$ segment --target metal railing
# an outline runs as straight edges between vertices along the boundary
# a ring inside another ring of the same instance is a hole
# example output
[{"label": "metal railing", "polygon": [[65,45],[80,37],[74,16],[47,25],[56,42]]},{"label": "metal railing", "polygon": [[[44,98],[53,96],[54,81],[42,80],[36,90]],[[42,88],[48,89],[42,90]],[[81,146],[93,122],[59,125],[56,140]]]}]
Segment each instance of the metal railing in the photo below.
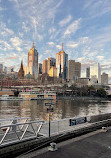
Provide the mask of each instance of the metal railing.
[{"label": "metal railing", "polygon": [[[29,123],[29,118],[24,118],[26,119],[22,118],[21,119],[17,118],[13,118],[15,119],[10,119],[10,124],[1,125],[0,128],[0,146],[13,143],[22,141],[30,139],[42,137],[41,136],[39,133],[44,122],[45,121],[30,121]],[[24,122],[18,122],[18,120],[22,121]],[[6,121],[5,120],[3,121],[2,119],[2,123]]]},{"label": "metal railing", "polygon": [[[4,120],[0,120],[1,121],[0,132],[0,146],[1,146],[13,143],[21,142],[25,140],[34,139],[34,138],[38,139],[42,137],[48,137],[56,135],[65,133],[67,132],[76,130],[81,129],[86,127],[90,127],[92,124],[96,124],[96,122],[101,122],[101,120],[98,120],[93,123],[94,122],[90,122],[90,119],[93,119],[94,116],[95,117],[95,121],[98,116],[99,115],[94,115],[92,116],[88,116],[86,117],[82,116],[78,118],[77,117],[73,118],[68,118],[60,120],[52,121],[50,123],[50,135],[49,132],[49,122],[47,122],[40,120],[31,121],[30,118],[17,118],[17,117],[10,119]],[[79,120],[79,121],[83,118],[87,118],[87,121],[85,122],[78,123],[71,126],[70,123],[70,119]],[[105,119],[107,122],[108,118],[110,122],[111,120],[110,113],[109,115],[108,113],[107,120],[105,116]],[[7,123],[7,120],[11,122],[9,124],[5,124],[6,121]]]}]

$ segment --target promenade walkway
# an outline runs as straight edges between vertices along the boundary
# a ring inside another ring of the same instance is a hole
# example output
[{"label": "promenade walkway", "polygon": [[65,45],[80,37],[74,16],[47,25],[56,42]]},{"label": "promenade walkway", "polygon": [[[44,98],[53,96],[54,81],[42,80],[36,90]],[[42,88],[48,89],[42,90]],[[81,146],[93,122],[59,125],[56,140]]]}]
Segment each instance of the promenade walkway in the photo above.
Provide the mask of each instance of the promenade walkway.
[{"label": "promenade walkway", "polygon": [[111,158],[111,127],[109,127],[107,131],[102,130],[98,130],[87,134],[82,136],[78,137],[65,141],[61,143],[58,143],[57,146],[58,150],[54,151],[50,151],[49,152],[48,147],[42,148],[44,149],[37,150],[35,151],[22,156],[18,156],[18,158]]},{"label": "promenade walkway", "polygon": [[[49,135],[49,122],[45,122],[40,120],[30,121],[30,119],[20,120],[20,123],[17,118],[13,118],[11,123],[7,125],[2,125],[1,123],[0,130],[0,157],[8,156],[13,153],[13,155],[18,155],[36,148],[43,147],[44,145],[48,145],[53,141],[63,141],[67,139],[75,137],[80,136],[89,132],[91,132],[101,128],[105,126],[111,126],[111,121],[110,114],[102,114],[102,115],[82,117],[78,118],[71,118],[54,121],[50,121],[50,138]],[[72,122],[72,127],[71,125]],[[23,157],[24,158],[24,154]],[[50,158],[50,154],[49,157]]]}]

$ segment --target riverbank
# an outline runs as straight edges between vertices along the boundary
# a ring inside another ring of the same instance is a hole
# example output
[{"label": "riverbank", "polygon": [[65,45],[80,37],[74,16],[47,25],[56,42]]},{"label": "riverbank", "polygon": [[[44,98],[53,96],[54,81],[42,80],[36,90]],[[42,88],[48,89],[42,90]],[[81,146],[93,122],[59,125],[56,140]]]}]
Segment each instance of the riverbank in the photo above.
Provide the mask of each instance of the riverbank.
[{"label": "riverbank", "polygon": [[57,96],[57,100],[71,100],[84,101],[94,101],[98,102],[105,101],[111,101],[111,98],[95,97],[91,96],[90,97],[88,96]]}]

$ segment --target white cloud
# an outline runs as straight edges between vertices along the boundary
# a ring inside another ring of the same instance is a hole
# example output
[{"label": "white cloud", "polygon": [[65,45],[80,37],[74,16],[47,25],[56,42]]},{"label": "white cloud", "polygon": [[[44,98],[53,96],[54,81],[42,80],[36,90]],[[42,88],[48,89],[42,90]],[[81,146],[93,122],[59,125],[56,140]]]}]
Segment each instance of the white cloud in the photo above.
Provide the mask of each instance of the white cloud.
[{"label": "white cloud", "polygon": [[58,49],[61,49],[62,48],[61,45],[56,45],[57,50]]},{"label": "white cloud", "polygon": [[26,23],[24,22],[22,22],[22,28],[26,33],[30,31],[30,29],[27,25],[26,27]]},{"label": "white cloud", "polygon": [[40,42],[41,41],[43,40],[43,36],[39,34],[37,34],[37,36]]},{"label": "white cloud", "polygon": [[41,62],[42,64],[42,59],[43,55],[41,55],[43,54],[39,55],[39,62]]},{"label": "white cloud", "polygon": [[22,40],[18,37],[13,37],[15,38],[11,38],[10,41],[11,42],[13,47],[18,51],[21,52],[22,50],[21,46],[22,44]]},{"label": "white cloud", "polygon": [[96,1],[92,0],[89,0],[91,1],[86,1],[88,2],[84,3],[83,10],[86,10],[88,13],[88,17],[90,17],[90,19],[93,18],[95,18],[103,15],[107,13],[111,12],[111,1],[103,0]]},{"label": "white cloud", "polygon": [[10,40],[13,46],[16,47],[21,46],[22,42],[22,40],[18,37],[13,37],[15,38],[11,38]]},{"label": "white cloud", "polygon": [[69,42],[65,45],[70,48],[74,48],[78,47],[78,43],[73,42]]},{"label": "white cloud", "polygon": [[60,24],[59,25],[62,27],[69,23],[71,21],[72,17],[73,16],[69,15],[58,23]]},{"label": "white cloud", "polygon": [[5,23],[1,22],[0,25],[1,30],[0,28],[0,33],[2,36],[6,36],[13,35],[14,34],[13,30],[9,29],[6,25]]},{"label": "white cloud", "polygon": [[47,42],[48,45],[53,46],[54,46],[54,42]]},{"label": "white cloud", "polygon": [[77,59],[80,63],[81,62],[85,60],[85,57],[82,57]]},{"label": "white cloud", "polygon": [[23,38],[23,33],[20,33],[19,31],[19,37]]},{"label": "white cloud", "polygon": [[76,20],[67,27],[66,31],[65,31],[63,36],[64,38],[70,35],[75,33],[80,27],[81,19],[77,19],[79,20]]},{"label": "white cloud", "polygon": [[52,34],[56,32],[56,29],[53,27],[48,30],[49,34]]},{"label": "white cloud", "polygon": [[104,56],[97,56],[96,58],[99,60],[104,60]]}]

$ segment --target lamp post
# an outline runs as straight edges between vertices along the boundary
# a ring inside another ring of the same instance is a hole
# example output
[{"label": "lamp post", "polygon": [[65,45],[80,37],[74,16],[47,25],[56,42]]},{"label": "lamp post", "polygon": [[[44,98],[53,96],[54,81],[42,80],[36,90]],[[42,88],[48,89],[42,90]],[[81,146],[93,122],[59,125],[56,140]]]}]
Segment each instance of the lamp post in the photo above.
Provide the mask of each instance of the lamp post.
[{"label": "lamp post", "polygon": [[51,132],[50,128],[51,126],[50,122],[51,124],[50,119],[50,112],[53,112],[53,107],[50,106],[53,105],[52,101],[51,99],[51,103],[45,103],[45,106],[48,106],[47,110],[49,117],[49,137],[50,139]]}]

